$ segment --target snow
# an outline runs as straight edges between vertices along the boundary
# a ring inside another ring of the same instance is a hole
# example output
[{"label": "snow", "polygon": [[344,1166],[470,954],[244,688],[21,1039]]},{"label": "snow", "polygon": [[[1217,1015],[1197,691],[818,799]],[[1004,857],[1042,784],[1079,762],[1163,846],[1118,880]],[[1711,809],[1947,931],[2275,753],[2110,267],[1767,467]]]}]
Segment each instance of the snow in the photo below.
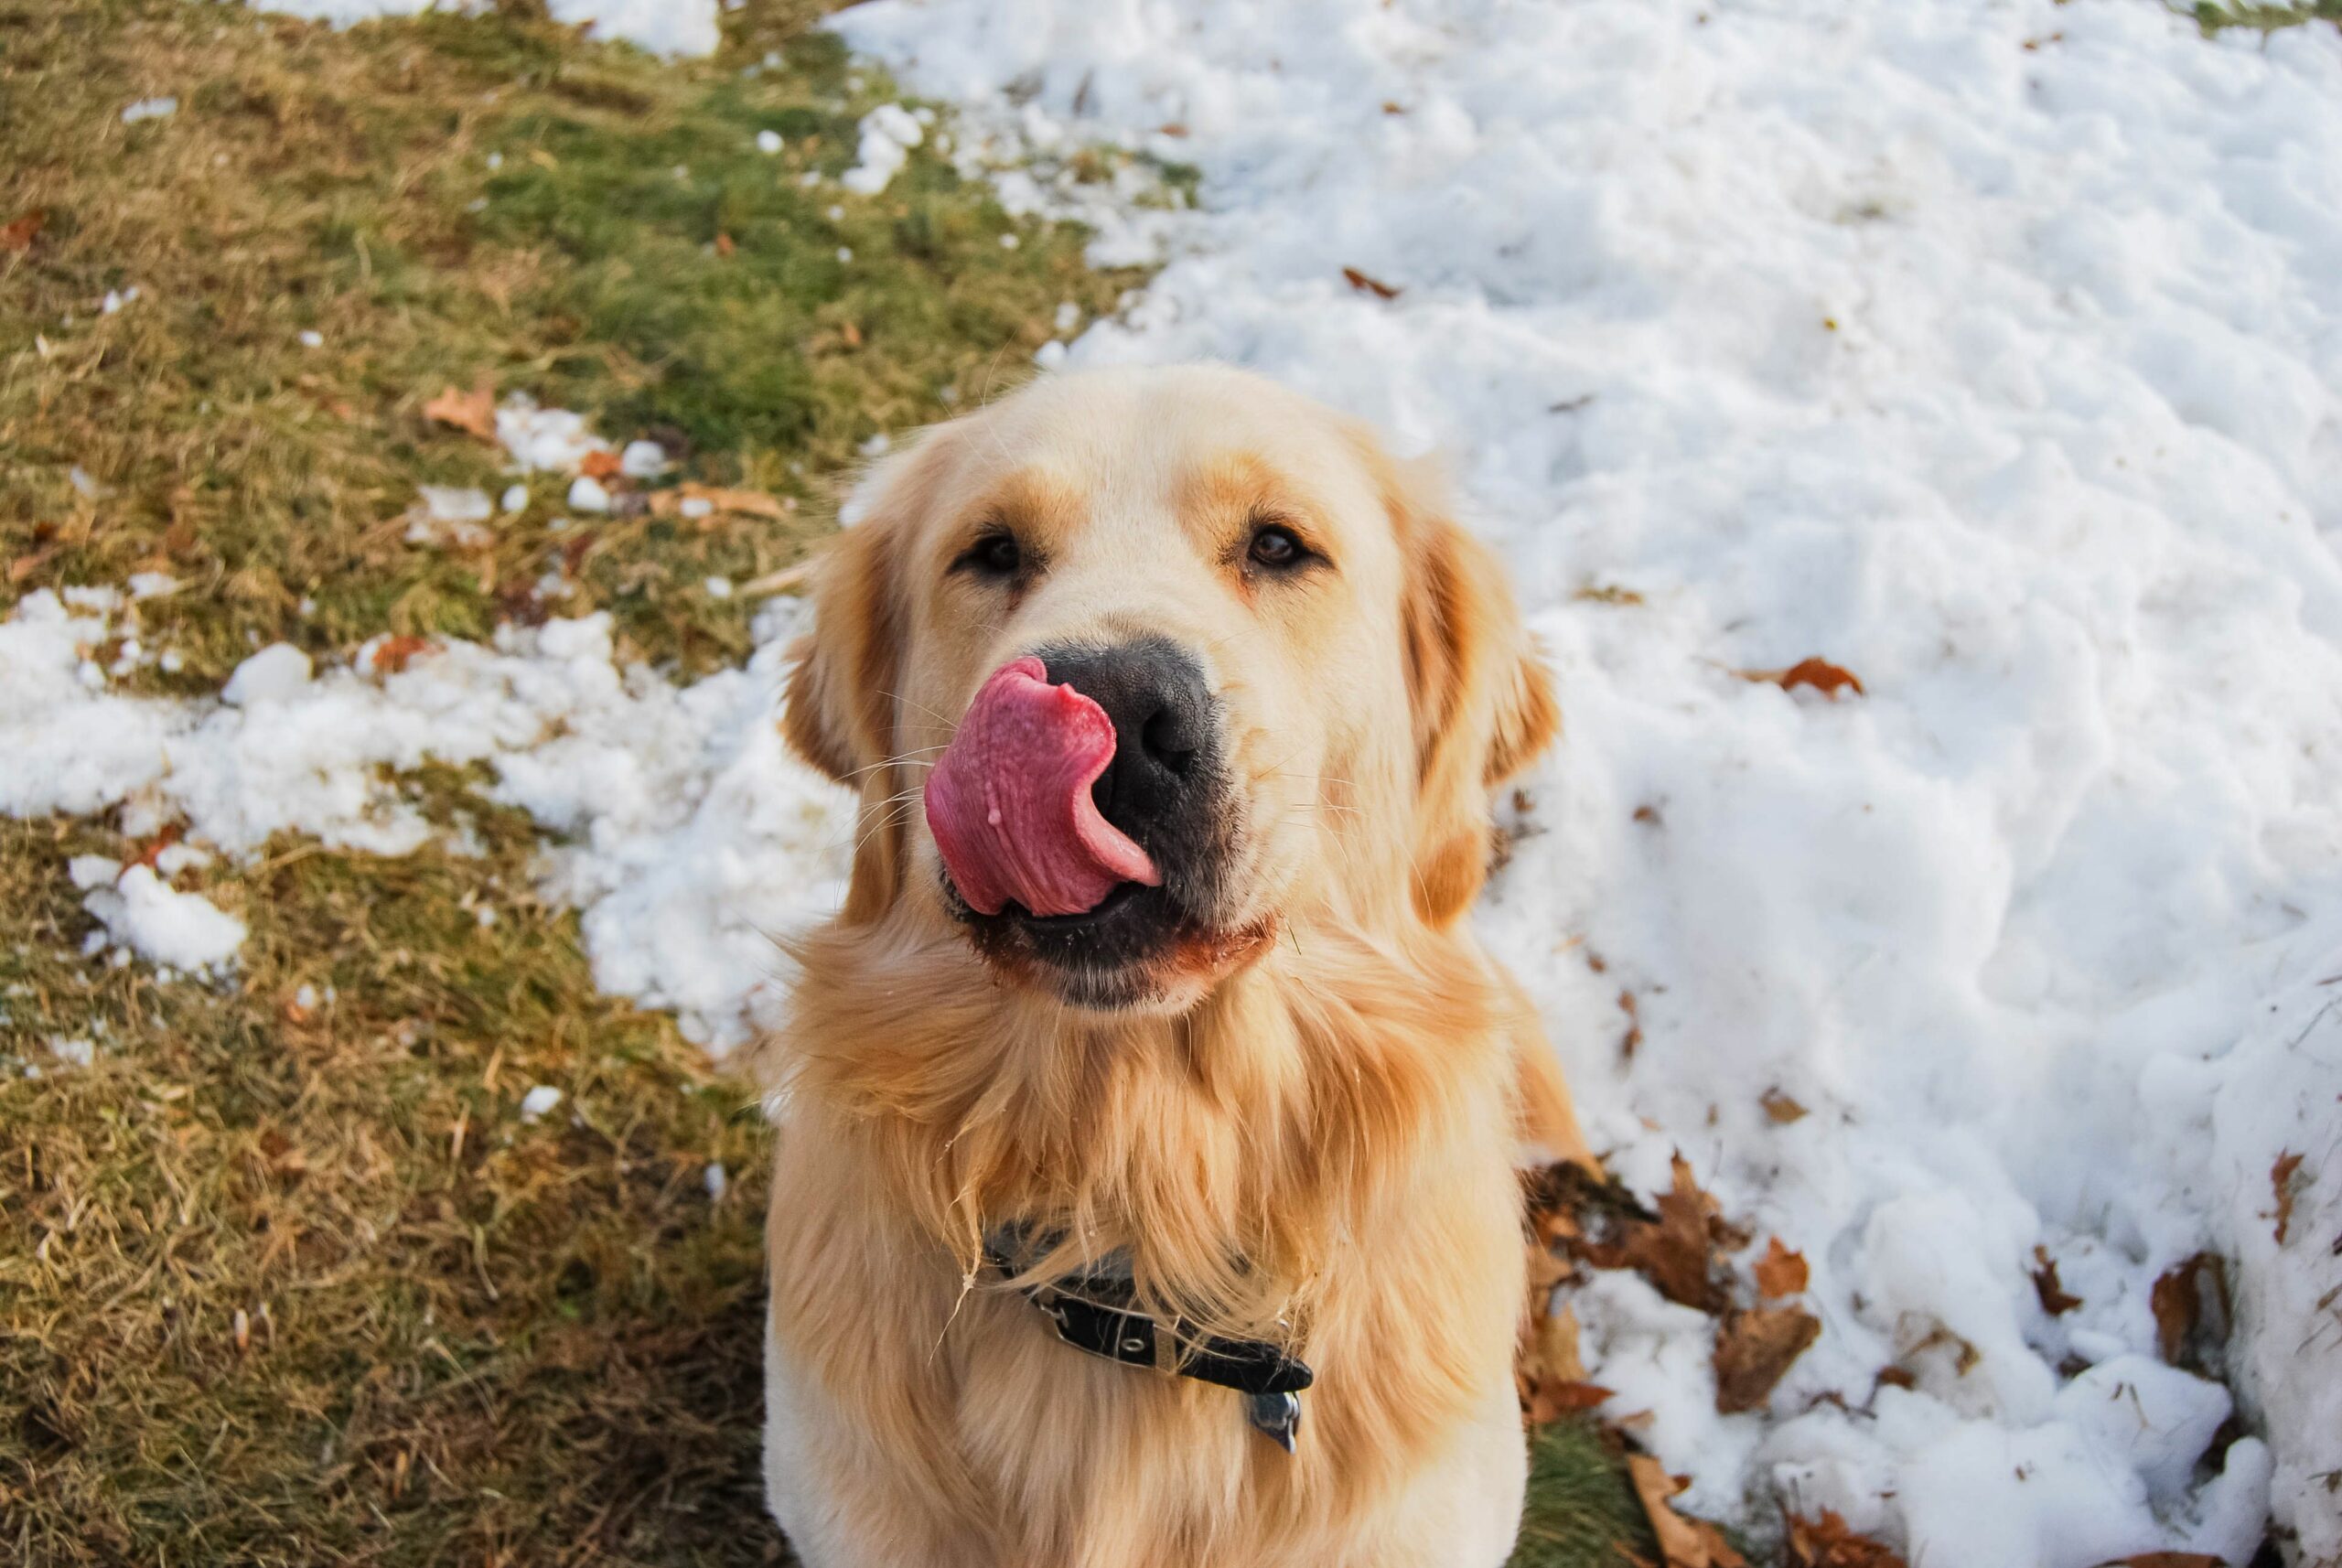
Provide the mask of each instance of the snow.
[{"label": "snow", "polygon": [[229,705],[247,708],[267,703],[283,703],[296,696],[312,680],[312,665],[307,656],[290,645],[282,642],[271,645],[250,657],[236,668],[220,693],[220,700]]},{"label": "snow", "polygon": [[145,121],[165,118],[176,113],[179,103],[176,97],[161,96],[139,100],[126,106],[121,113],[120,121],[127,126]]},{"label": "snow", "polygon": [[[914,91],[963,105],[962,168],[991,168],[1011,209],[1059,210],[1068,192],[1002,163],[1095,141],[1162,152],[1202,170],[1201,211],[1086,209],[1101,263],[1155,254],[1169,263],[1123,314],[1047,355],[1075,365],[1216,358],[1262,369],[1450,456],[1474,522],[1499,546],[1558,671],[1569,733],[1538,775],[1482,929],[1541,1002],[1599,1146],[1636,1186],[1660,1187],[1679,1145],[1727,1208],[1804,1252],[1824,1334],[1758,1414],[1714,1412],[1709,1321],[1614,1277],[1580,1296],[1592,1369],[1705,1513],[1763,1521],[1776,1495],[1874,1527],[1917,1563],[2090,1563],[2155,1548],[2250,1557],[2269,1506],[2312,1559],[2333,1560],[2342,1326],[2333,1315],[2337,1068],[2330,1020],[2296,1044],[2267,1012],[2342,966],[2342,43],[2329,28],[2210,41],[2152,4],[1586,4],[878,0],[833,21]],[[2193,1466],[2228,1395],[2154,1358],[2154,1280],[2206,1249],[2240,1270],[2233,1372],[2268,1436]],[[1853,669],[1870,695],[1832,703],[1732,677],[1819,654]],[[2273,1240],[2271,1162],[2303,1152],[2289,1241]],[[2084,1305],[2051,1318],[2033,1290],[2037,1246]],[[1642,1041],[1624,1060],[1621,991],[1637,998]],[[1346,267],[1401,290],[1388,301],[1345,282]],[[1776,1122],[1768,1090],[1809,1111]]]},{"label": "snow", "polygon": [[[546,10],[553,21],[566,26],[590,26],[595,38],[628,41],[651,53],[671,56],[696,56],[713,53],[721,41],[716,0],[548,0]],[[255,8],[345,27],[379,17],[410,16],[435,9],[468,13],[488,9],[485,0],[256,0]]]},{"label": "snow", "polygon": [[592,432],[583,416],[570,410],[543,408],[523,392],[510,394],[496,412],[497,439],[507,449],[516,471],[523,474],[539,471],[575,473],[589,456],[609,450],[608,445]]},{"label": "snow", "polygon": [[857,164],[840,177],[840,183],[847,189],[865,197],[880,194],[907,164],[908,149],[920,145],[925,134],[920,124],[908,111],[897,104],[886,104],[872,111],[860,121]]},{"label": "snow", "polygon": [[146,865],[131,865],[109,886],[94,888],[83,897],[84,908],[102,924],[116,950],[127,950],[159,965],[188,972],[219,971],[232,965],[247,932],[243,922],[223,912],[199,894],[177,891]]},{"label": "snow", "polygon": [[535,1122],[557,1107],[564,1097],[563,1090],[551,1086],[538,1085],[531,1088],[524,1096],[520,1107],[520,1114],[524,1122]]},{"label": "snow", "polygon": [[[788,966],[774,940],[832,912],[842,899],[854,830],[851,797],[787,757],[776,722],[797,601],[775,599],[757,620],[759,646],[747,665],[678,689],[644,666],[618,663],[607,615],[503,630],[491,646],[453,641],[391,673],[376,669],[371,641],[348,661],[314,669],[298,650],[278,644],[246,660],[218,701],[145,698],[115,693],[88,654],[134,628],[138,606],[113,594],[31,594],[0,622],[0,810],[14,817],[112,814],[131,837],[182,823],[187,848],[156,859],[166,876],[197,865],[204,845],[234,862],[251,859],[277,832],[300,832],[333,847],[403,855],[439,837],[396,779],[428,760],[489,767],[489,799],[527,811],[553,835],[541,865],[545,896],[578,909],[603,989],[678,1012],[685,1034],[718,1052],[733,1047],[772,1021]],[[66,866],[107,933],[101,942],[189,971],[221,965],[242,937],[141,865],[124,873],[102,856],[82,856]]]}]

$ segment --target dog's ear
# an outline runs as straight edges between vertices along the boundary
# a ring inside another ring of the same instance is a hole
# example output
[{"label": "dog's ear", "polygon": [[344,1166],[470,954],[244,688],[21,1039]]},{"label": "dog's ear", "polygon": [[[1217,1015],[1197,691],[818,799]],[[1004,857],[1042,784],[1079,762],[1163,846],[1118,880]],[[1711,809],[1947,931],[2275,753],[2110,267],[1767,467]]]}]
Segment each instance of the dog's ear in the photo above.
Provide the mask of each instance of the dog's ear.
[{"label": "dog's ear", "polygon": [[814,575],[812,630],[794,645],[782,725],[784,736],[798,756],[860,796],[857,845],[844,914],[849,921],[874,918],[894,901],[901,857],[901,832],[888,809],[900,791],[896,696],[906,627],[897,560],[942,464],[942,432],[930,432],[917,446],[879,466],[863,484],[864,514],[830,544]]},{"label": "dog's ear", "polygon": [[891,693],[897,650],[893,564],[898,530],[881,512],[844,531],[829,547],[813,573],[814,629],[799,639],[790,650],[793,665],[788,682],[783,732],[791,747],[807,762],[840,783],[851,786],[894,752]]},{"label": "dog's ear", "polygon": [[1386,491],[1405,562],[1401,623],[1418,765],[1413,893],[1417,912],[1432,925],[1450,924],[1468,908],[1485,880],[1491,847],[1490,792],[1532,761],[1556,736],[1561,719],[1550,677],[1493,555],[1449,516],[1433,475],[1386,463]]}]

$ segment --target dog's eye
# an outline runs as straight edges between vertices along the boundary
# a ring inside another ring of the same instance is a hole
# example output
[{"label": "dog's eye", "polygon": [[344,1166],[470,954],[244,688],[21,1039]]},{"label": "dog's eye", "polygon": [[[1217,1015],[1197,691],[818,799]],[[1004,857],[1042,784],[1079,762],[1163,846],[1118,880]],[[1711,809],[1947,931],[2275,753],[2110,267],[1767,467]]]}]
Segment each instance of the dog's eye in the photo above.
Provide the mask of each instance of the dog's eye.
[{"label": "dog's eye", "polygon": [[1004,532],[994,532],[980,537],[961,558],[959,564],[982,575],[1002,578],[1013,577],[1022,570],[1026,563],[1024,552],[1015,537]]},{"label": "dog's eye", "polygon": [[1278,523],[1264,523],[1256,527],[1252,536],[1249,548],[1249,559],[1257,565],[1277,570],[1289,569],[1307,558],[1309,552],[1291,529]]}]

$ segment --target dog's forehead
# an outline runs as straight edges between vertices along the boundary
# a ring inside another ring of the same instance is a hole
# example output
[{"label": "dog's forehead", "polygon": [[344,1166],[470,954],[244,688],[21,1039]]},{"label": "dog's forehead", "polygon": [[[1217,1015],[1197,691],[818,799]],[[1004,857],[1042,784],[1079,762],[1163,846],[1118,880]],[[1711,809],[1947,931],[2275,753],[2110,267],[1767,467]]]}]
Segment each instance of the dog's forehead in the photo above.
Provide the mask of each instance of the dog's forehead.
[{"label": "dog's forehead", "polygon": [[1123,526],[1147,527],[1260,505],[1306,511],[1321,527],[1343,528],[1380,515],[1374,482],[1354,431],[1328,410],[1297,394],[1240,372],[1208,369],[1095,372],[1046,379],[979,415],[961,449],[964,490],[1047,532]]}]

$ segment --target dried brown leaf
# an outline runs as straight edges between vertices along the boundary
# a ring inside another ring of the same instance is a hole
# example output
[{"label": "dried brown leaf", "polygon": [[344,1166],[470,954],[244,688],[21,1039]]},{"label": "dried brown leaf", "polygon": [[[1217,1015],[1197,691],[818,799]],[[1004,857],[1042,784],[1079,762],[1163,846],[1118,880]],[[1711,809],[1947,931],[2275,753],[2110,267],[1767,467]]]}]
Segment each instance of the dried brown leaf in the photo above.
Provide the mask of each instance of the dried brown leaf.
[{"label": "dried brown leaf", "polygon": [[1770,1121],[1777,1124],[1793,1123],[1810,1113],[1801,1103],[1778,1089],[1768,1089],[1759,1100]]},{"label": "dried brown leaf", "polygon": [[1612,1396],[1612,1391],[1600,1385],[1582,1380],[1541,1380],[1530,1383],[1523,1412],[1531,1425],[1543,1426],[1574,1414],[1595,1409]]},{"label": "dried brown leaf", "polygon": [[580,463],[578,471],[586,477],[600,482],[620,476],[622,472],[622,461],[618,454],[607,450],[596,450],[586,454]]},{"label": "dried brown leaf", "polygon": [[776,498],[760,491],[715,488],[687,481],[676,489],[660,491],[650,499],[652,515],[662,517],[678,516],[685,500],[706,500],[714,513],[729,513],[756,516],[778,522],[796,509],[794,498]]},{"label": "dried brown leaf", "polygon": [[1616,1242],[1580,1247],[1580,1255],[1598,1268],[1634,1268],[1671,1301],[1712,1313],[1723,1310],[1728,1297],[1715,1278],[1713,1259],[1716,1229],[1722,1225],[1712,1199],[1695,1184],[1687,1163],[1678,1155],[1672,1163],[1673,1189],[1657,1199],[1658,1219],[1628,1220]]},{"label": "dried brown leaf", "polygon": [[1862,682],[1849,671],[1816,657],[1809,657],[1784,670],[1749,670],[1735,671],[1741,678],[1749,682],[1775,683],[1787,691],[1807,685],[1834,701],[1842,691],[1849,689],[1857,695],[1865,694]]},{"label": "dried brown leaf", "polygon": [[2225,1337],[2229,1307],[2223,1263],[2217,1255],[2202,1251],[2175,1264],[2154,1282],[2149,1304],[2157,1327],[2158,1349],[2165,1361],[2186,1367],[2201,1359],[2199,1336],[2216,1341]]},{"label": "dried brown leaf", "polygon": [[2036,1267],[2032,1275],[2040,1305],[2045,1312],[2053,1316],[2061,1316],[2083,1304],[2082,1299],[2063,1290],[2056,1262],[2048,1256],[2045,1248],[2036,1247]]},{"label": "dried brown leaf", "polygon": [[45,225],[48,215],[45,209],[35,209],[25,212],[0,228],[0,252],[23,252],[27,251]]},{"label": "dried brown leaf", "polygon": [[1657,1459],[1646,1455],[1629,1454],[1627,1458],[1630,1481],[1657,1539],[1666,1568],[1746,1568],[1746,1560],[1733,1548],[1714,1525],[1676,1512],[1671,1500],[1686,1484],[1670,1476]]},{"label": "dried brown leaf", "polygon": [[1397,298],[1403,292],[1402,288],[1387,284],[1356,268],[1345,266],[1341,274],[1352,288],[1386,301]]},{"label": "dried brown leaf", "polygon": [[1586,1379],[1579,1345],[1579,1326],[1573,1308],[1566,1306],[1535,1320],[1523,1329],[1519,1369],[1533,1381],[1581,1382]]},{"label": "dried brown leaf", "polygon": [[1720,1327],[1714,1359],[1716,1382],[1716,1409],[1725,1414],[1760,1409],[1788,1369],[1818,1337],[1821,1326],[1817,1317],[1799,1307],[1758,1307],[1731,1314]]},{"label": "dried brown leaf", "polygon": [[1766,1254],[1755,1266],[1753,1272],[1760,1294],[1767,1299],[1775,1299],[1801,1293],[1807,1288],[1810,1276],[1809,1266],[1801,1254],[1787,1248],[1777,1236],[1769,1240]]},{"label": "dried brown leaf", "polygon": [[484,379],[469,392],[463,392],[451,385],[424,404],[423,412],[427,420],[465,432],[485,441],[494,442],[497,435],[492,386]]},{"label": "dried brown leaf", "polygon": [[403,671],[414,657],[434,648],[428,639],[404,634],[386,637],[374,645],[369,662],[377,673],[395,673]]},{"label": "dried brown leaf", "polygon": [[1906,1568],[1905,1560],[1886,1546],[1852,1530],[1836,1511],[1825,1509],[1817,1520],[1790,1517],[1787,1531],[1787,1568]]},{"label": "dried brown leaf", "polygon": [[2272,1165],[2271,1178],[2274,1197],[2274,1239],[2281,1247],[2287,1240],[2295,1200],[2294,1179],[2304,1158],[2300,1153],[2282,1152]]}]

